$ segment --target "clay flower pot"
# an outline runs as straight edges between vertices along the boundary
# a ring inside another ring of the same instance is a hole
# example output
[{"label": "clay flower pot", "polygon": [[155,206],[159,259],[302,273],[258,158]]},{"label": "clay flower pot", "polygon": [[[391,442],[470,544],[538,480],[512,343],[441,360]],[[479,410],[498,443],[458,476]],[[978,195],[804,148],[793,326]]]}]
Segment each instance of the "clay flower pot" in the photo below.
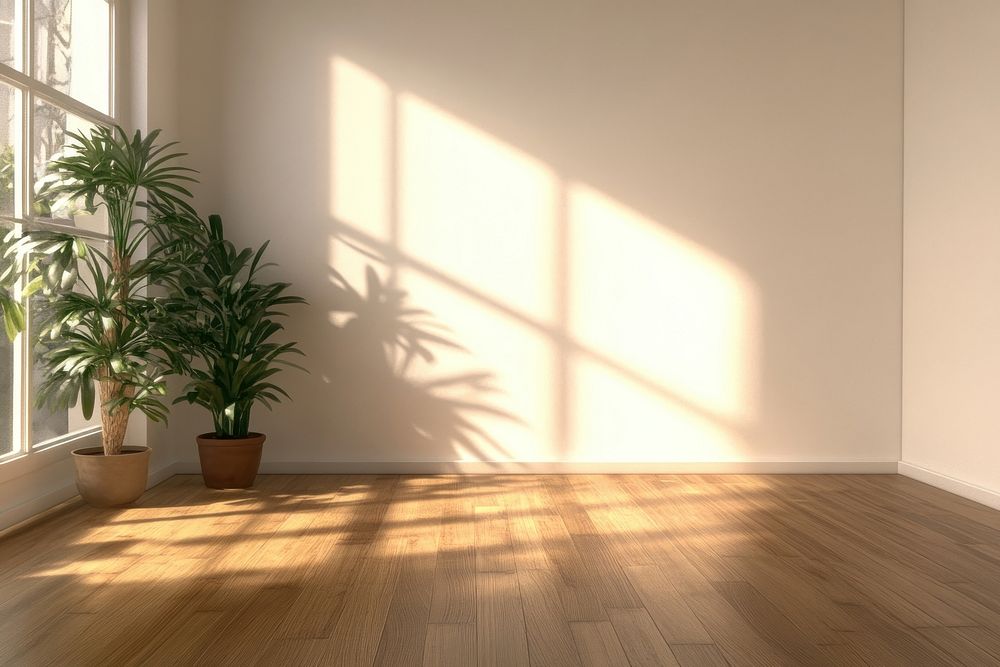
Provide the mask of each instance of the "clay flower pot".
[{"label": "clay flower pot", "polygon": [[121,454],[109,456],[105,455],[101,447],[88,447],[72,451],[75,467],[76,485],[81,496],[89,505],[97,507],[109,507],[128,504],[138,499],[146,491],[151,447],[124,447]]},{"label": "clay flower pot", "polygon": [[217,489],[250,488],[254,483],[259,467],[265,435],[251,432],[247,438],[219,438],[213,433],[207,433],[197,436],[198,447],[203,479],[206,486]]}]

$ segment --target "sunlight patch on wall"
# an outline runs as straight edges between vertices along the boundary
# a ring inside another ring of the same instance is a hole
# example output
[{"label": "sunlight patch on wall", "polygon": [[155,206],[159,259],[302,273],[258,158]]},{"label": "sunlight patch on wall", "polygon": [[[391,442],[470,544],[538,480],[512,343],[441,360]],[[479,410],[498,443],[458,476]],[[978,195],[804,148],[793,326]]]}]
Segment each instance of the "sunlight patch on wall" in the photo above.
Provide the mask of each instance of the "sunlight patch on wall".
[{"label": "sunlight patch on wall", "polygon": [[756,413],[755,358],[757,351],[757,297],[753,285],[735,266],[596,190],[578,183],[567,188],[569,236],[569,333],[584,348],[640,376],[678,398],[728,422],[750,420]]},{"label": "sunlight patch on wall", "polygon": [[[740,459],[746,435],[758,416],[760,308],[757,288],[738,266],[678,234],[591,186],[563,179],[550,166],[414,94],[395,91],[373,73],[339,57],[332,61],[333,110],[330,212],[338,224],[329,242],[329,262],[357,291],[365,290],[365,268],[372,265],[385,285],[392,282],[409,293],[407,303],[451,328],[446,336],[467,349],[455,351],[433,346],[437,357],[406,368],[398,377],[408,397],[399,408],[432,418],[411,420],[423,436],[413,458],[470,461],[707,461]],[[473,379],[483,372],[493,373],[493,393]],[[331,322],[341,324],[345,318],[331,313]],[[448,437],[452,424],[463,431]]]},{"label": "sunlight patch on wall", "polygon": [[399,94],[399,244],[402,252],[536,320],[546,322],[552,320],[555,294],[552,260],[555,252],[555,209],[557,201],[557,179],[546,165],[410,93]]},{"label": "sunlight patch on wall", "polygon": [[333,112],[330,150],[332,170],[330,197],[330,213],[335,219],[344,222],[378,240],[387,241],[391,232],[390,217],[391,199],[390,195],[392,168],[391,140],[393,96],[387,84],[374,74],[343,58],[335,57],[331,64],[331,83]]},{"label": "sunlight patch on wall", "polygon": [[742,444],[741,439],[718,422],[654,389],[644,385],[606,365],[583,356],[576,358],[570,368],[570,416],[569,439],[571,455],[573,460],[634,462],[652,461],[693,462],[738,460]]}]

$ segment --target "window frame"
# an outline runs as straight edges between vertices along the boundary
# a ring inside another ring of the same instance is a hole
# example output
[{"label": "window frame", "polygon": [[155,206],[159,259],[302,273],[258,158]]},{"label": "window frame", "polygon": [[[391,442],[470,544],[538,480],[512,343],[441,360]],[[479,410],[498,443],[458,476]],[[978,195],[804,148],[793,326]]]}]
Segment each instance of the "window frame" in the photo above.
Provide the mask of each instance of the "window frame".
[{"label": "window frame", "polygon": [[[20,104],[20,119],[12,141],[17,151],[14,188],[14,216],[0,216],[0,222],[10,225],[18,234],[34,230],[56,230],[95,242],[109,241],[109,235],[74,227],[72,221],[64,218],[45,218],[34,215],[34,130],[36,101],[41,101],[95,125],[114,126],[119,116],[118,67],[119,18],[120,0],[106,0],[109,6],[108,45],[108,113],[102,112],[35,78],[34,20],[33,0],[18,0],[15,6],[15,23],[20,10],[21,26],[14,48],[19,58],[20,69],[0,62],[0,81],[16,90],[16,104]],[[27,327],[13,342],[14,351],[12,405],[12,450],[0,456],[0,480],[20,474],[12,462],[34,460],[51,463],[54,451],[63,450],[68,443],[80,446],[100,444],[100,424],[92,426],[36,443],[31,432],[31,416],[34,408],[31,393],[32,347],[27,332],[30,325],[30,308],[26,307]],[[20,294],[20,283],[15,292]]]}]

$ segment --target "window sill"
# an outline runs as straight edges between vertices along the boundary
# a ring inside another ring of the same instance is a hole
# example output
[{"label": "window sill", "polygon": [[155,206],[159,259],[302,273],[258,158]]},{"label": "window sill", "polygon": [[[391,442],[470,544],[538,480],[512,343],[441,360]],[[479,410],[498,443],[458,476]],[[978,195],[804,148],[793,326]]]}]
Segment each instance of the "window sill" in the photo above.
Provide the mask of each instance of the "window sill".
[{"label": "window sill", "polygon": [[24,475],[52,464],[69,458],[71,450],[91,446],[101,446],[101,430],[99,425],[41,443],[29,452],[19,452],[7,455],[0,459],[0,483]]}]

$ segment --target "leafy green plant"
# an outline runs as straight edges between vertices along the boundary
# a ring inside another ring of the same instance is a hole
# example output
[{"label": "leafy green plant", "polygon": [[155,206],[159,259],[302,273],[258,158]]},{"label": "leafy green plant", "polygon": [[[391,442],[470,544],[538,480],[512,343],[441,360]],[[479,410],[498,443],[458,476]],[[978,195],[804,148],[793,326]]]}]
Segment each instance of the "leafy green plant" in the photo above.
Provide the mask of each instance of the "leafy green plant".
[{"label": "leafy green plant", "polygon": [[[34,231],[17,240],[7,239],[0,287],[12,286],[18,270],[27,273],[24,296],[40,293],[46,297],[38,317],[45,378],[38,388],[37,401],[61,409],[81,402],[84,415],[89,419],[99,398],[104,454],[121,454],[130,412],[138,409],[156,422],[165,419],[165,360],[175,353],[151,335],[150,322],[165,317],[164,305],[153,294],[157,288],[172,288],[187,270],[195,240],[206,234],[187,200],[190,196],[185,183],[194,181],[191,170],[176,163],[185,154],[171,151],[174,143],[156,144],[159,131],[129,136],[120,128],[97,127],[87,134],[67,132],[68,149],[49,163],[46,196],[55,211],[76,204],[91,214],[105,208],[110,236],[106,242],[90,241],[61,232]],[[24,328],[23,311],[6,288],[2,304],[9,337]],[[138,214],[141,207],[149,210],[145,217]],[[144,191],[148,201],[139,200]]]},{"label": "leafy green plant", "polygon": [[172,356],[172,369],[190,378],[182,394],[176,401],[199,405],[211,412],[216,438],[244,438],[248,436],[252,406],[259,402],[269,409],[289,394],[271,380],[283,367],[302,368],[287,360],[288,355],[302,354],[294,342],[279,343],[272,338],[284,328],[277,319],[286,315],[282,307],[306,302],[300,297],[287,294],[289,283],[261,281],[260,271],[271,264],[261,263],[268,243],[254,251],[249,248],[239,251],[224,237],[221,217],[210,216],[208,238],[199,270],[185,274],[169,305],[172,315],[166,318],[157,335],[170,340],[177,353]]}]

